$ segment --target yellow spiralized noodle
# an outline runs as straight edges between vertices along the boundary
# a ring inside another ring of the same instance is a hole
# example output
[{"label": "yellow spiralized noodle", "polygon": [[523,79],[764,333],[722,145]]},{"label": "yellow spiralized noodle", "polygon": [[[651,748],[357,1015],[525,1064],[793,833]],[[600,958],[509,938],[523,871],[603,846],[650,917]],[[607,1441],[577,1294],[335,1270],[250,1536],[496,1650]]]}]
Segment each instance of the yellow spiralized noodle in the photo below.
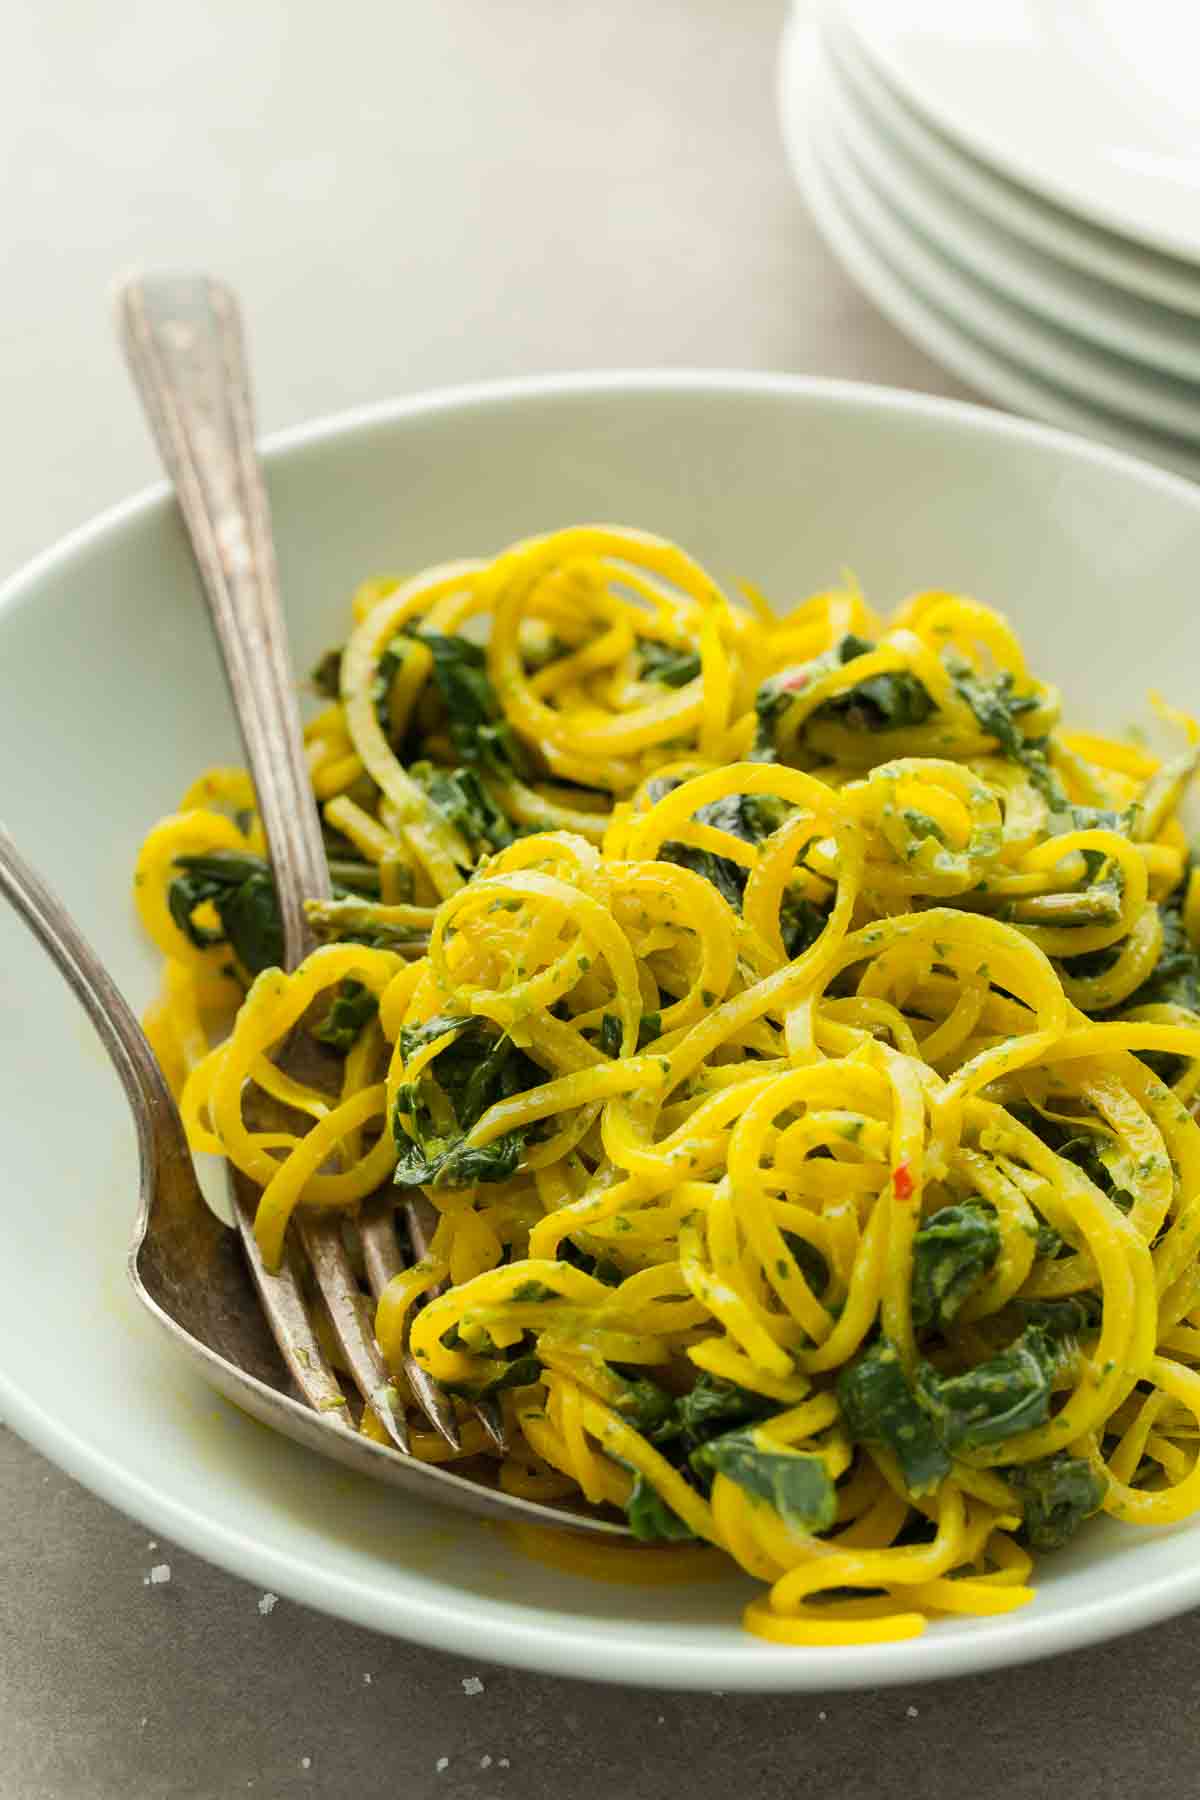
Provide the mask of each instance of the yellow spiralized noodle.
[{"label": "yellow spiralized noodle", "polygon": [[[475,1471],[494,1451],[470,1404],[488,1394],[502,1407],[512,1445],[493,1475],[504,1493],[625,1512],[636,1535],[669,1545],[599,1559],[622,1580],[692,1578],[723,1552],[766,1589],[745,1611],[747,1629],[771,1641],[826,1647],[909,1638],[941,1615],[993,1616],[1029,1602],[1034,1562],[1101,1509],[1133,1525],[1173,1523],[1200,1509],[1200,889],[1179,811],[1200,758],[1200,725],[1160,702],[1160,718],[1187,741],[1174,756],[1060,726],[1058,691],[1031,674],[1012,626],[979,600],[934,589],[881,620],[851,583],[776,615],[755,589],[736,602],[682,549],[643,532],[596,524],[530,537],[488,560],[456,562],[358,589],[347,644],[317,671],[327,702],[305,733],[338,894],[309,908],[322,948],[282,973],[254,792],[242,770],[209,769],[145,839],[135,873],[135,904],[165,966],[146,1024],[197,1150],[218,1151],[262,1190],[255,1227],[268,1266],[278,1264],[297,1208],[355,1209],[371,1193],[422,1190],[438,1218],[426,1255],[396,1276],[378,1302],[375,1331],[405,1407],[409,1353],[457,1398],[463,1447],[454,1453],[411,1412],[413,1454]],[[297,1074],[297,1032],[311,1043],[311,1070]]]}]

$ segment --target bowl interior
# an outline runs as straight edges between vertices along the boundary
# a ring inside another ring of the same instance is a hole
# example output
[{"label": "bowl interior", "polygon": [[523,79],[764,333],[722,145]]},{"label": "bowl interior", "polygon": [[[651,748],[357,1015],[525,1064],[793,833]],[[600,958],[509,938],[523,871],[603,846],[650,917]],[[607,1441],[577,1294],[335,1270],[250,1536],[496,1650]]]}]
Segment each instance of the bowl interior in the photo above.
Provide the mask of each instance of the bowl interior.
[{"label": "bowl interior", "polygon": [[[271,492],[296,664],[302,671],[345,632],[350,591],[364,576],[497,549],[520,535],[590,518],[634,524],[678,539],[727,584],[745,576],[785,606],[850,569],[883,608],[919,587],[963,588],[1011,614],[1038,670],[1061,684],[1073,719],[1114,728],[1145,718],[1150,687],[1186,705],[1196,678],[1195,574],[1200,495],[1185,484],[1117,456],[982,411],[844,385],[749,377],[572,378],[433,397],[291,434],[268,457]],[[0,1408],[7,1420],[90,1486],[174,1539],[264,1585],[380,1629],[541,1669],[664,1686],[778,1689],[909,1681],[1026,1658],[1143,1623],[1200,1599],[1200,1526],[1150,1534],[1100,1524],[1041,1570],[1037,1602],[1005,1619],[945,1621],[912,1644],[816,1653],[778,1650],[742,1635],[737,1612],[750,1587],[734,1575],[694,1585],[641,1587],[590,1580],[532,1560],[497,1528],[434,1510],[315,1458],[250,1421],[191,1377],[140,1313],[123,1275],[136,1191],[135,1140],[114,1075],[66,988],[15,920],[0,915],[0,1086],[5,1114],[0,1209],[10,1279],[0,1322]],[[165,498],[150,495],[88,528],[12,582],[0,602],[0,724],[8,827],[61,893],[136,1005],[149,999],[156,972],[131,910],[130,871],[141,835],[207,762],[238,759],[237,741],[180,529]]]}]

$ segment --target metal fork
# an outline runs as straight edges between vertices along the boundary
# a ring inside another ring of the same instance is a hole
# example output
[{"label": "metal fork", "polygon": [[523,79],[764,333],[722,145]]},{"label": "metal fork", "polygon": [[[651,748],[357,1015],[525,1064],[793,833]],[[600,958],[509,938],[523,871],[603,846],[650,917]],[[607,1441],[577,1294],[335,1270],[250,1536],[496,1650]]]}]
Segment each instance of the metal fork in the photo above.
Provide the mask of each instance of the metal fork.
[{"label": "metal fork", "polygon": [[134,1294],[175,1349],[185,1355],[197,1373],[247,1413],[304,1446],[355,1471],[385,1481],[421,1498],[485,1517],[528,1522],[612,1538],[627,1538],[627,1528],[611,1520],[507,1495],[449,1468],[430,1465],[350,1429],[336,1382],[330,1389],[331,1408],[314,1410],[294,1398],[288,1374],[256,1300],[235,1235],[218,1220],[201,1194],[177,1109],[151,1047],[119,990],[60,902],[24,860],[0,824],[0,893],[13,905],[73,989],[95,1027],[123,1084],[137,1127],[140,1167],[140,1200],[127,1264]]},{"label": "metal fork", "polygon": [[[223,284],[201,275],[138,278],[125,283],[118,296],[119,330],[126,356],[167,472],[174,484],[220,649],[258,800],[279,902],[287,968],[294,968],[315,945],[303,901],[333,897],[317,809],[306,762],[282,610],[267,499],[255,450],[249,375],[236,299]],[[339,1346],[359,1390],[400,1450],[408,1450],[407,1426],[374,1337],[344,1238],[342,1217],[300,1210],[294,1226]],[[264,1266],[252,1228],[258,1189],[234,1176],[236,1221],[266,1316],[294,1379],[312,1406],[323,1412],[345,1402],[306,1305],[300,1274],[288,1259],[277,1273]],[[395,1193],[389,1187],[361,1206],[355,1226],[370,1289],[376,1298],[404,1263],[395,1229]],[[454,1450],[462,1447],[451,1400],[415,1359],[406,1355],[404,1369],[413,1393],[429,1422]],[[410,1241],[417,1257],[424,1253],[433,1209],[424,1201],[406,1208]],[[281,1064],[302,1077],[314,1053],[300,1036],[281,1053]],[[486,1402],[475,1410],[497,1449],[506,1449],[500,1408]]]}]

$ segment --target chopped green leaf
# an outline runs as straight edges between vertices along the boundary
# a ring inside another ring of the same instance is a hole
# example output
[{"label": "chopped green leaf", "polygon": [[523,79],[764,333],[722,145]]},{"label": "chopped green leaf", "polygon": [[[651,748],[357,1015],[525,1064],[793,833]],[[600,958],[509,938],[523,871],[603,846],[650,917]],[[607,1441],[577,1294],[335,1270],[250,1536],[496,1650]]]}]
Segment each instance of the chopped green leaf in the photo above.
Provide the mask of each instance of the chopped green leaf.
[{"label": "chopped green leaf", "polygon": [[[695,814],[696,822],[723,831],[744,842],[757,845],[780,826],[793,810],[788,804],[771,795],[730,795],[700,807]],[[740,911],[748,874],[744,867],[732,859],[669,839],[660,848],[657,858],[691,869],[705,877],[735,911]],[[653,798],[657,799],[680,784],[665,780],[654,785]]]},{"label": "chopped green leaf", "polygon": [[896,1454],[909,1493],[919,1498],[935,1490],[952,1464],[928,1414],[920,1406],[909,1385],[897,1350],[887,1339],[881,1339],[842,1371],[837,1384],[838,1402],[848,1434],[854,1441],[882,1446]]},{"label": "chopped green leaf", "polygon": [[464,1029],[473,1023],[471,1015],[439,1013],[416,1025],[402,1025],[399,1034],[399,1045],[402,1060],[406,1063],[422,1048],[453,1031],[457,1032]]},{"label": "chopped green leaf", "polygon": [[1056,1341],[1073,1340],[1095,1332],[1101,1322],[1102,1302],[1098,1294],[1089,1291],[1057,1300],[1017,1300],[1014,1305],[1024,1324],[1037,1326],[1049,1338]]},{"label": "chopped green leaf", "polygon": [[691,1530],[659,1495],[640,1472],[635,1471],[632,1491],[624,1505],[629,1525],[635,1537],[644,1541],[674,1542],[691,1541],[694,1535]]},{"label": "chopped green leaf", "polygon": [[821,1455],[794,1451],[783,1446],[762,1449],[756,1441],[754,1427],[744,1427],[707,1442],[692,1453],[690,1460],[694,1470],[722,1474],[754,1497],[770,1505],[786,1525],[801,1533],[825,1531],[833,1523],[836,1510],[836,1489]]},{"label": "chopped green leaf", "polygon": [[[283,963],[282,930],[272,877],[265,860],[233,851],[214,851],[204,854],[177,857],[174,867],[183,872],[173,878],[168,889],[168,907],[177,925],[199,947],[228,941],[243,969],[252,976]],[[219,917],[221,930],[213,930],[197,925],[192,915],[205,902],[211,902]]]},{"label": "chopped green leaf", "polygon": [[785,1231],[781,1234],[793,1258],[814,1295],[820,1297],[828,1286],[830,1275],[828,1263],[820,1251],[806,1239],[796,1233]]},{"label": "chopped green leaf", "polygon": [[420,1041],[431,1042],[449,1027],[456,1028],[415,1084],[399,1090],[392,1126],[399,1155],[395,1177],[399,1185],[462,1186],[509,1179],[515,1172],[532,1127],[512,1130],[483,1147],[468,1147],[464,1139],[490,1106],[544,1082],[544,1072],[490,1022],[443,1015],[401,1035],[401,1054],[407,1061]]},{"label": "chopped green leaf", "polygon": [[943,658],[954,679],[956,691],[973,713],[982,731],[995,739],[998,747],[1005,756],[1026,768],[1033,783],[1057,812],[1067,808],[1066,797],[1050,766],[1043,741],[1026,739],[1016,722],[1017,716],[1037,703],[1030,697],[1013,695],[1014,677],[1007,669],[991,680],[976,674],[969,664],[945,654]]},{"label": "chopped green leaf", "polygon": [[447,1391],[468,1401],[476,1401],[513,1388],[533,1385],[543,1379],[543,1368],[539,1357],[532,1353],[523,1353],[511,1360],[502,1373],[483,1383],[464,1383],[442,1382]]},{"label": "chopped green leaf", "polygon": [[1038,1259],[1055,1259],[1066,1250],[1065,1242],[1059,1233],[1044,1220],[1038,1218],[1036,1230],[1036,1249],[1035,1254]]},{"label": "chopped green leaf", "polygon": [[433,804],[447,821],[461,833],[477,858],[490,851],[509,847],[517,835],[511,822],[489,793],[475,768],[465,766],[451,770],[440,769],[427,762],[411,764],[409,772],[424,790]]},{"label": "chopped green leaf", "polygon": [[548,1284],[537,1280],[529,1280],[519,1284],[512,1290],[511,1299],[518,1303],[542,1303],[559,1298],[558,1291]]},{"label": "chopped green leaf", "polygon": [[677,1401],[677,1416],[684,1438],[690,1446],[696,1447],[728,1427],[761,1420],[778,1409],[776,1402],[737,1385],[702,1372],[691,1390]]},{"label": "chopped green leaf", "polygon": [[673,1435],[678,1431],[675,1398],[658,1384],[643,1374],[615,1368],[613,1372],[621,1385],[621,1392],[615,1403],[615,1409],[629,1425],[651,1441],[658,1442],[661,1438]]},{"label": "chopped green leaf", "polygon": [[422,1142],[412,1141],[398,1126],[395,1135],[399,1154],[394,1177],[396,1184],[405,1187],[417,1186],[462,1187],[508,1180],[516,1173],[525,1142],[524,1134],[519,1131],[510,1132],[481,1148],[468,1147],[462,1138],[440,1139],[433,1133],[425,1135]]},{"label": "chopped green leaf", "polygon": [[779,923],[786,953],[789,959],[796,959],[815,942],[827,925],[829,914],[797,891],[789,887],[785,892],[780,906]]},{"label": "chopped green leaf", "polygon": [[313,1032],[314,1037],[344,1055],[352,1048],[367,1024],[378,1014],[378,998],[365,985],[353,979],[346,979],[341,984],[323,1021]]},{"label": "chopped green leaf", "polygon": [[1053,1376],[1059,1362],[1059,1349],[1039,1326],[1029,1325],[1013,1345],[990,1360],[954,1377],[943,1377],[927,1362],[917,1369],[916,1397],[931,1419],[942,1443],[951,1451],[981,1449],[1043,1424],[1048,1419]]},{"label": "chopped green leaf", "polygon": [[1071,1539],[1086,1518],[1098,1511],[1105,1497],[1106,1484],[1085,1459],[1061,1452],[1031,1463],[1009,1467],[1002,1472],[1022,1497],[1024,1510],[1022,1534],[1032,1549],[1041,1552],[1060,1548]]},{"label": "chopped green leaf", "polygon": [[906,671],[891,671],[870,677],[842,695],[825,702],[811,717],[809,724],[819,720],[833,720],[852,730],[871,733],[900,730],[923,724],[935,710],[933,701],[923,683]]},{"label": "chopped green leaf", "polygon": [[501,776],[528,774],[530,758],[506,721],[486,669],[486,654],[480,646],[465,637],[418,631],[419,640],[429,648],[433,657],[433,677],[446,710],[450,737],[459,755],[468,763],[488,767]]},{"label": "chopped green leaf", "polygon": [[[870,677],[845,692],[820,704],[804,723],[804,732],[823,720],[860,733],[899,730],[924,723],[936,708],[922,681],[903,669]],[[807,663],[780,672],[761,685],[756,696],[757,734],[754,754],[759,760],[776,755],[779,724],[798,697],[827,674],[873,651],[874,644],[849,633],[835,645]]]},{"label": "chopped green leaf", "polygon": [[912,1324],[919,1330],[941,1328],[954,1319],[973,1287],[995,1262],[1001,1247],[1000,1235],[992,1214],[971,1203],[944,1207],[929,1217],[914,1236],[911,1287]]},{"label": "chopped green leaf", "polygon": [[637,645],[640,662],[639,672],[643,680],[652,680],[669,687],[679,688],[696,678],[701,673],[701,659],[699,653],[693,650],[645,638],[638,638]]}]

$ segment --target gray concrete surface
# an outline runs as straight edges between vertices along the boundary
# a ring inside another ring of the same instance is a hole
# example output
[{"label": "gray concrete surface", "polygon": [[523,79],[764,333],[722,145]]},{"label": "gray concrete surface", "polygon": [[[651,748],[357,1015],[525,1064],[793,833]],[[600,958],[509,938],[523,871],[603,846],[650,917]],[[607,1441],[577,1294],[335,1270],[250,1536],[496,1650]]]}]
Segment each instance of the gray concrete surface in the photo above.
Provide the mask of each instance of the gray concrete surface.
[{"label": "gray concrete surface", "polygon": [[[903,341],[843,279],[817,237],[786,172],[774,117],[774,61],[784,0],[348,0],[334,8],[306,0],[131,1],[111,10],[80,0],[45,0],[9,12],[0,67],[0,162],[11,178],[2,219],[10,253],[0,299],[1,571],[157,472],[108,337],[104,292],[113,273],[136,260],[208,263],[239,283],[253,327],[265,428],[376,396],[466,378],[568,366],[693,363],[823,372],[954,394],[964,391]],[[241,1793],[362,1800],[658,1800],[678,1796],[968,1796],[988,1800],[1047,1793],[1180,1800],[1200,1792],[1195,1615],[1111,1646],[1017,1672],[909,1691],[765,1700],[628,1693],[505,1672],[376,1637],[283,1602],[263,1616],[257,1591],[148,1536],[0,1430],[0,1798],[15,1800],[218,1800]],[[169,1560],[170,1584],[143,1586],[148,1568]]]}]

